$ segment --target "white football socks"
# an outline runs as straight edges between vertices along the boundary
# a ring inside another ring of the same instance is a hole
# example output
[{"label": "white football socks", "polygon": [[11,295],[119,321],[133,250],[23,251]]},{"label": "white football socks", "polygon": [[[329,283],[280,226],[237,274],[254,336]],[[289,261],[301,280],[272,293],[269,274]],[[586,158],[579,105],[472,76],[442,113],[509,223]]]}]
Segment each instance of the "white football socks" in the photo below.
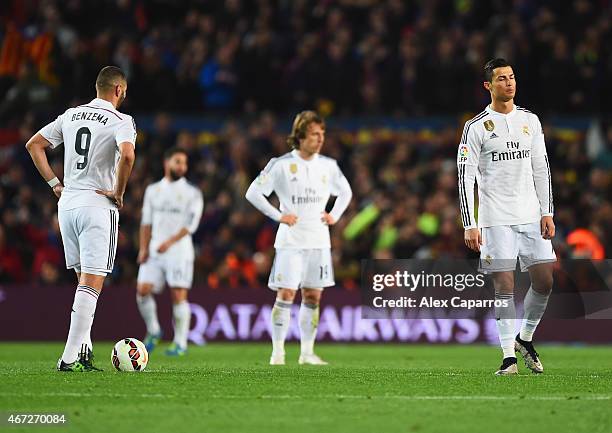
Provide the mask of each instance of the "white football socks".
[{"label": "white football socks", "polygon": [[82,344],[90,340],[90,333],[95,313],[99,292],[95,289],[89,286],[83,285],[78,285],[76,291],[72,308],[70,327],[66,344],[62,357],[63,361],[68,364],[72,363],[78,360]]},{"label": "white football socks", "polygon": [[277,299],[272,309],[271,316],[272,339],[273,351],[273,356],[284,356],[285,352],[284,345],[289,328],[291,317],[291,309],[292,303]]},{"label": "white football socks", "polygon": [[301,343],[301,355],[312,355],[314,352],[314,346],[319,320],[319,306],[316,304],[302,303],[299,310],[299,324]]},{"label": "white football socks", "polygon": [[147,333],[153,335],[159,334],[161,330],[160,325],[158,320],[156,304],[155,299],[153,294],[149,294],[144,296],[137,294],[136,297],[138,308],[147,328]]},{"label": "white football socks", "polygon": [[496,325],[498,330],[499,338],[504,358],[512,357],[516,357],[514,346],[515,338],[515,329],[516,313],[513,293],[509,294],[495,293],[495,301],[505,301],[507,305],[505,306],[495,306],[495,311]]},{"label": "white football socks", "polygon": [[174,338],[173,342],[183,349],[187,349],[188,334],[191,316],[189,304],[186,300],[173,305],[174,329]]},{"label": "white football socks", "polygon": [[525,341],[532,341],[533,335],[546,309],[546,308],[550,293],[546,295],[536,292],[531,286],[524,299],[524,316],[520,332],[520,338]]}]

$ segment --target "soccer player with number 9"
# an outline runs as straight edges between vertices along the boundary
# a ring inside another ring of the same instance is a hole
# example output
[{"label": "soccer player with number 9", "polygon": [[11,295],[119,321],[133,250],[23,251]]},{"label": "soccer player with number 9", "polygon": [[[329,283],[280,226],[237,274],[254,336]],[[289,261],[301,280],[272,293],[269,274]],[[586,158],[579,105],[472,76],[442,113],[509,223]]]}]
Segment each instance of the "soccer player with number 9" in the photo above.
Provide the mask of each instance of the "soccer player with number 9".
[{"label": "soccer player with number 9", "polygon": [[[97,371],[92,362],[93,354],[90,332],[98,299],[106,275],[112,272],[117,244],[119,212],[123,204],[123,197],[135,157],[136,127],[131,116],[121,113],[117,109],[126,97],[127,85],[126,75],[118,67],[108,66],[99,71],[96,81],[97,97],[87,104],[68,109],[55,120],[44,127],[30,139],[26,145],[37,169],[58,198],[58,217],[65,254],[67,269],[74,269],[77,274],[78,283],[72,308],[70,328],[65,348],[57,366],[58,371]],[[64,184],[60,182],[50,166],[44,148],[54,148],[64,143]]]}]

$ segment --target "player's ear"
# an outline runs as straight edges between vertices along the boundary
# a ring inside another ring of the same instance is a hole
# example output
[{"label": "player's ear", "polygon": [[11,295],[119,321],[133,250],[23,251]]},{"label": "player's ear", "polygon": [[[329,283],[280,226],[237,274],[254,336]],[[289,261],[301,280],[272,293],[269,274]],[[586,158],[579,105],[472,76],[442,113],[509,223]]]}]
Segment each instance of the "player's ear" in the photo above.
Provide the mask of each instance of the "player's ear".
[{"label": "player's ear", "polygon": [[488,81],[484,81],[483,84],[484,88],[488,91],[492,90],[491,89],[491,83]]}]

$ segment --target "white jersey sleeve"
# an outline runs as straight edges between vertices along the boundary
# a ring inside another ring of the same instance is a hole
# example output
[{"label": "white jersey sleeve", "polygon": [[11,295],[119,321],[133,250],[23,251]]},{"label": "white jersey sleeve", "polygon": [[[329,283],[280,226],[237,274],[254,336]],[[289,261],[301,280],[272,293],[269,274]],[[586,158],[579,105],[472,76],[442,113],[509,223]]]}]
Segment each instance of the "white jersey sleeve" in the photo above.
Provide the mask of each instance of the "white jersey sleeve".
[{"label": "white jersey sleeve", "polygon": [[250,185],[245,195],[246,199],[262,213],[275,221],[279,221],[282,216],[281,212],[270,203],[267,198],[275,189],[275,185],[280,165],[276,163],[278,158],[273,158]]},{"label": "white jersey sleeve", "polygon": [[141,225],[152,225],[152,211],[151,194],[151,190],[149,185],[145,191],[143,200],[143,204],[141,220]]},{"label": "white jersey sleeve", "polygon": [[48,124],[42,128],[39,132],[46,140],[50,142],[50,148],[54,149],[59,145],[63,143],[64,139],[62,131],[63,115],[59,115],[54,121]]},{"label": "white jersey sleeve", "polygon": [[118,145],[123,142],[128,142],[132,143],[135,148],[136,139],[137,135],[135,123],[132,117],[125,115],[126,119],[123,120],[120,125],[115,132],[115,140]]},{"label": "white jersey sleeve", "polygon": [[352,197],[352,191],[349,183],[337,163],[334,163],[335,168],[330,188],[330,195],[338,196],[330,213],[334,221],[338,221],[348,206]]},{"label": "white jersey sleeve", "polygon": [[457,158],[459,199],[462,221],[465,230],[477,227],[477,223],[474,214],[474,186],[478,169],[482,143],[478,126],[474,124],[474,119],[465,124],[458,150]]},{"label": "white jersey sleeve", "polygon": [[532,114],[534,136],[532,144],[531,161],[536,194],[540,204],[540,212],[542,216],[552,216],[554,213],[552,187],[551,174],[546,149],[543,129],[538,117],[534,114]]},{"label": "white jersey sleeve", "polygon": [[185,228],[192,234],[196,232],[199,226],[202,215],[204,205],[202,193],[197,188],[193,188],[194,194],[190,204],[190,207],[186,215]]}]

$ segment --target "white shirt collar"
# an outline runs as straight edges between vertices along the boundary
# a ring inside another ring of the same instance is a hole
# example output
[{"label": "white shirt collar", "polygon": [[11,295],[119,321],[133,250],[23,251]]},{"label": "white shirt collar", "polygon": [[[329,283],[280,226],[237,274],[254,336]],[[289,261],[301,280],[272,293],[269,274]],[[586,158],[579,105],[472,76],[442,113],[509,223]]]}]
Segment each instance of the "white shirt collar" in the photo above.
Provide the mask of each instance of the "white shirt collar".
[{"label": "white shirt collar", "polygon": [[98,106],[104,108],[110,109],[114,111],[116,111],[116,109],[113,105],[113,104],[106,100],[99,98],[94,98],[90,103],[90,104]]},{"label": "white shirt collar", "polygon": [[185,177],[182,177],[176,181],[171,181],[169,180],[164,176],[161,181],[162,183],[167,184],[181,184],[185,182],[187,182],[186,181]]},{"label": "white shirt collar", "polygon": [[299,150],[295,149],[291,152],[294,157],[305,163],[309,163],[312,162],[318,158],[319,154],[314,154],[312,159],[308,160],[305,159],[300,156],[298,151]]},{"label": "white shirt collar", "polygon": [[510,117],[515,115],[517,111],[516,104],[513,104],[513,108],[512,108],[511,112],[510,112],[506,114],[498,112],[492,109],[490,103],[486,108],[485,110],[490,114],[492,114],[502,116],[506,116]]}]

